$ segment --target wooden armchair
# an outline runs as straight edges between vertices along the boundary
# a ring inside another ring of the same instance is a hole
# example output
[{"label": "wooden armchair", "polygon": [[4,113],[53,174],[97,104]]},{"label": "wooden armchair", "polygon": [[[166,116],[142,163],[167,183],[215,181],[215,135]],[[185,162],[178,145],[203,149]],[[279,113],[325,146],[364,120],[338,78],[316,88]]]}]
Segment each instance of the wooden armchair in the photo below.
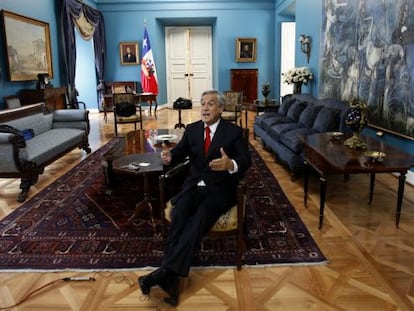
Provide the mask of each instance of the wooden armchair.
[{"label": "wooden armchair", "polygon": [[102,105],[102,109],[104,113],[104,119],[107,123],[107,112],[113,111],[114,105],[112,101],[112,95],[116,93],[135,93],[139,92],[138,87],[139,82],[133,81],[117,81],[113,82],[104,82],[104,92],[101,104]]},{"label": "wooden armchair", "polygon": [[[112,95],[112,100],[114,107],[113,111],[114,113],[114,122],[115,136],[119,135],[118,134],[118,124],[122,124],[133,123],[134,125],[134,129],[137,130],[137,123],[140,123],[140,129],[144,128],[143,127],[142,122],[143,121],[142,114],[142,110],[140,105],[136,103],[135,94],[131,93],[117,93]],[[138,113],[136,112],[138,108]]]},{"label": "wooden armchair", "polygon": [[222,118],[223,119],[231,121],[235,123],[240,119],[241,122],[241,105],[243,92],[233,91],[225,91],[224,94],[226,98],[226,102],[225,107],[221,116]]}]

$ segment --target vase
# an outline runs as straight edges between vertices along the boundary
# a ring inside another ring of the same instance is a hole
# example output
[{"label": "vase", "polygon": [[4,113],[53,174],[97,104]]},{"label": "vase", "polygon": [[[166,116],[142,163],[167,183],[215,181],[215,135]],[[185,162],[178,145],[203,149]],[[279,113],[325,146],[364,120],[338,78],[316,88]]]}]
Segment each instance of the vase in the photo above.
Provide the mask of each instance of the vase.
[{"label": "vase", "polygon": [[270,90],[268,89],[264,89],[263,91],[262,89],[262,95],[264,96],[264,100],[263,102],[266,106],[268,102],[267,96],[268,97],[270,93]]},{"label": "vase", "polygon": [[346,125],[352,130],[353,134],[351,137],[344,141],[344,144],[348,147],[352,149],[366,149],[366,143],[361,139],[360,134],[363,129],[364,129],[368,122],[367,114],[368,110],[368,105],[364,102],[360,102],[355,100],[351,103],[351,107],[345,121]]},{"label": "vase", "polygon": [[300,94],[301,92],[302,83],[300,82],[295,82],[297,83],[293,83],[293,94]]}]

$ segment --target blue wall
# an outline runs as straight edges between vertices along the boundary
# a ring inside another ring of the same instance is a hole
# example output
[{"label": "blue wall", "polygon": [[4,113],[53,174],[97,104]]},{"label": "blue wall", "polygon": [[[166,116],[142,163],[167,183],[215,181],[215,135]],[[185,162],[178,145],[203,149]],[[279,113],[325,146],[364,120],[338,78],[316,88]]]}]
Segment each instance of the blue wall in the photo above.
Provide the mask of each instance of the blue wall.
[{"label": "blue wall", "polygon": [[[182,25],[210,25],[213,30],[213,86],[221,90],[230,89],[230,68],[259,68],[259,87],[265,81],[270,81],[272,88],[272,97],[279,98],[280,72],[280,24],[284,21],[296,21],[296,66],[308,66],[314,74],[314,81],[309,85],[304,87],[303,91],[318,96],[318,73],[323,0],[263,0],[216,1],[198,0],[174,1],[154,0],[150,1],[128,0],[121,2],[113,0],[87,0],[85,3],[100,10],[104,14],[107,44],[107,55],[105,69],[105,81],[128,80],[140,80],[140,66],[121,66],[119,58],[119,42],[132,41],[138,42],[141,51],[144,26],[144,21],[146,21],[157,68],[160,88],[159,100],[161,104],[166,103],[165,56],[164,27]],[[39,0],[35,1],[17,0],[1,0],[1,8],[10,11],[50,23],[52,47],[52,56],[54,75],[52,82],[55,86],[60,86],[60,61],[58,47],[60,35],[58,37],[55,9],[55,0]],[[0,36],[0,99],[4,96],[15,94],[22,88],[35,88],[35,82],[9,82],[7,76],[6,58],[4,52],[4,37]],[[257,37],[257,63],[235,63],[235,41],[236,37]],[[387,133],[381,139],[414,154],[414,141]],[[312,36],[312,51],[309,64],[307,64],[305,55],[301,52],[298,40],[300,34]],[[91,87],[90,94],[80,94],[80,99],[96,96],[96,90]],[[88,108],[96,108],[96,104],[87,100]],[[375,136],[376,130],[366,130],[368,135]],[[86,76],[94,74],[89,70],[82,74]],[[84,52],[80,46],[79,53],[89,53],[86,47]]]},{"label": "blue wall", "polygon": [[[98,4],[98,9],[103,13],[106,27],[107,45],[106,80],[140,80],[140,66],[120,66],[119,55],[119,42],[128,41],[138,42],[141,52],[144,27],[145,20],[147,26],[155,61],[157,67],[160,93],[158,97],[158,103],[166,103],[166,76],[164,26],[191,25],[207,25],[212,27],[213,33],[213,86],[223,91],[230,88],[230,68],[259,68],[259,85],[265,81],[270,81],[271,85],[275,86],[275,44],[276,40],[275,29],[274,6],[273,1],[264,1],[260,2],[250,1],[228,2],[210,2],[202,1],[185,3],[159,3],[155,1],[150,4],[128,5],[105,4],[105,2]],[[235,42],[237,37],[252,37],[257,38],[257,63],[235,63]],[[271,92],[275,95],[275,89]]]}]

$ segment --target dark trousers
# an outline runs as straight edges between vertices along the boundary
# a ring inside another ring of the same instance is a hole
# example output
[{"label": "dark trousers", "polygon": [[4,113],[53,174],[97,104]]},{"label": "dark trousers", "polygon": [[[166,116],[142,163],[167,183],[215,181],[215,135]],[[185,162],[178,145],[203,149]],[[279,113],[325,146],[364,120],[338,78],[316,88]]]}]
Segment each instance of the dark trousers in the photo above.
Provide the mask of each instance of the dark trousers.
[{"label": "dark trousers", "polygon": [[195,252],[199,246],[203,236],[214,224],[217,220],[229,207],[220,207],[220,203],[215,200],[213,195],[209,194],[205,187],[196,187],[189,191],[178,200],[171,216],[172,220],[169,230],[164,257],[161,267],[182,276],[187,276],[189,272]]}]

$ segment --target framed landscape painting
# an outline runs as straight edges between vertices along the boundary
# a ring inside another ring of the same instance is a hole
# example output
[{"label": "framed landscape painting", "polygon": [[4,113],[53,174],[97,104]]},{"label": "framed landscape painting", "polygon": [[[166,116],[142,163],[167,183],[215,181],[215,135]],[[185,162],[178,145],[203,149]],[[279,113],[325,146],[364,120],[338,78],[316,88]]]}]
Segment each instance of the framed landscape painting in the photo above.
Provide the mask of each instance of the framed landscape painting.
[{"label": "framed landscape painting", "polygon": [[7,56],[7,62],[10,81],[20,81],[37,80],[39,73],[47,73],[49,77],[53,77],[52,63],[50,41],[50,31],[48,23],[37,20],[10,12],[2,10],[2,16],[4,35],[5,48]]}]

